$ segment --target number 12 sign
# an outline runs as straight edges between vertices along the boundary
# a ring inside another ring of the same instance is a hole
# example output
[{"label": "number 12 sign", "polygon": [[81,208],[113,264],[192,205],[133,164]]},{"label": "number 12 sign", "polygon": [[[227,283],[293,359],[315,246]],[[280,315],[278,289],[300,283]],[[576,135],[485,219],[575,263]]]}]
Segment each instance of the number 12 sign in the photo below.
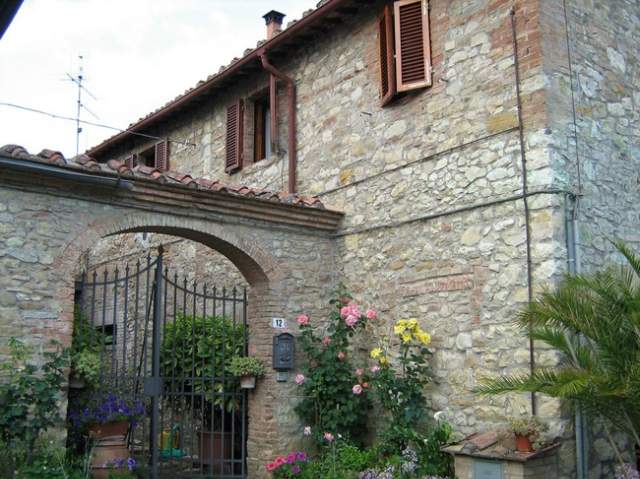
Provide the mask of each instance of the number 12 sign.
[{"label": "number 12 sign", "polygon": [[272,328],[277,329],[286,329],[287,327],[287,322],[285,318],[277,317],[273,317],[272,320]]}]

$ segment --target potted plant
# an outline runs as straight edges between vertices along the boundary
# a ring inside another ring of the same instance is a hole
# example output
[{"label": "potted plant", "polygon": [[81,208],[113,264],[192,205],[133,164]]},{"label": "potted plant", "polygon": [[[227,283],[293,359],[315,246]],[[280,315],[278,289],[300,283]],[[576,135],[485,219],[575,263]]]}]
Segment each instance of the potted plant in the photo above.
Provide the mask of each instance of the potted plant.
[{"label": "potted plant", "polygon": [[[240,407],[239,380],[230,371],[232,359],[243,354],[245,341],[245,325],[235,323],[231,318],[219,316],[191,316],[177,313],[175,320],[166,326],[161,347],[161,367],[164,375],[174,377],[176,381],[165,381],[165,392],[179,394],[181,398],[193,393],[192,401],[182,403],[182,412],[191,414],[195,421],[203,425],[198,435],[199,441],[199,458],[201,463],[210,467],[213,472],[222,473],[225,462],[232,459],[235,446],[232,442],[232,429],[241,427],[242,421],[241,415],[236,413]],[[242,436],[237,434],[236,439]]]},{"label": "potted plant", "polygon": [[263,376],[265,372],[264,364],[259,358],[248,356],[237,356],[232,358],[229,369],[230,373],[240,378],[240,382],[241,388],[248,389],[255,389],[256,379]]},{"label": "potted plant", "polygon": [[84,408],[80,411],[74,411],[69,416],[72,423],[76,428],[88,431],[90,436],[100,439],[117,436],[125,437],[132,424],[135,425],[135,422],[143,416],[145,412],[144,406],[140,400],[134,400],[117,397],[115,394],[109,394],[104,398],[97,398],[91,401],[90,405]]},{"label": "potted plant", "polygon": [[516,450],[520,452],[531,452],[540,448],[543,443],[542,433],[548,431],[548,425],[542,422],[535,416],[520,418],[513,418],[509,420],[509,428],[515,436],[515,440]]}]

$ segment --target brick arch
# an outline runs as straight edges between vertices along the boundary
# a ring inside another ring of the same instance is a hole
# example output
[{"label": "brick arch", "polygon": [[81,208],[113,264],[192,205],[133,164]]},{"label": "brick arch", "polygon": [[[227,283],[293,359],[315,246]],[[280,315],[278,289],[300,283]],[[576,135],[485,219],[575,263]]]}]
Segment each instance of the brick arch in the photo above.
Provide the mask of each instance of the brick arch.
[{"label": "brick arch", "polygon": [[60,266],[70,274],[74,271],[81,253],[89,249],[97,241],[106,237],[124,233],[147,232],[172,235],[201,243],[221,253],[235,265],[252,287],[257,287],[266,283],[287,277],[288,273],[286,266],[266,251],[267,245],[260,245],[234,230],[234,226],[215,222],[189,219],[155,213],[133,213],[131,214],[115,214],[106,219],[102,218],[93,222],[79,235],[67,243],[59,257]]}]

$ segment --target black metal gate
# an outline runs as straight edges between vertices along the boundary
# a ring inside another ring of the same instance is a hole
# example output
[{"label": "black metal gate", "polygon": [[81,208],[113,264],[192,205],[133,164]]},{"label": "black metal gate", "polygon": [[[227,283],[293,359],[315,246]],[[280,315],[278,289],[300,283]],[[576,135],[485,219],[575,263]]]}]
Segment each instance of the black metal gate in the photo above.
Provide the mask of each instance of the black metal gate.
[{"label": "black metal gate", "polygon": [[247,355],[247,294],[245,288],[216,288],[170,273],[164,265],[163,251],[161,247],[155,260],[149,254],[145,260],[120,270],[96,272],[83,276],[77,307],[83,325],[75,333],[89,336],[88,341],[100,354],[100,378],[93,394],[105,397],[111,394],[129,403],[141,401],[144,406],[145,416],[132,425],[128,437],[129,454],[144,468],[148,468],[150,478],[246,478],[247,394],[227,369],[232,357]]}]

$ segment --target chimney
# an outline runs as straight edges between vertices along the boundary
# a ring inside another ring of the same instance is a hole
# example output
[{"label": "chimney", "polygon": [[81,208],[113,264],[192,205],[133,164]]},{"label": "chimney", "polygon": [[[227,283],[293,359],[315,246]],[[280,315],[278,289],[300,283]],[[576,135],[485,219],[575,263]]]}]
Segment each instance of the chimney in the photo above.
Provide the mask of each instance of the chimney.
[{"label": "chimney", "polygon": [[281,30],[282,22],[285,14],[272,10],[262,16],[265,20],[267,27],[267,40],[269,40],[275,36],[275,34]]}]

